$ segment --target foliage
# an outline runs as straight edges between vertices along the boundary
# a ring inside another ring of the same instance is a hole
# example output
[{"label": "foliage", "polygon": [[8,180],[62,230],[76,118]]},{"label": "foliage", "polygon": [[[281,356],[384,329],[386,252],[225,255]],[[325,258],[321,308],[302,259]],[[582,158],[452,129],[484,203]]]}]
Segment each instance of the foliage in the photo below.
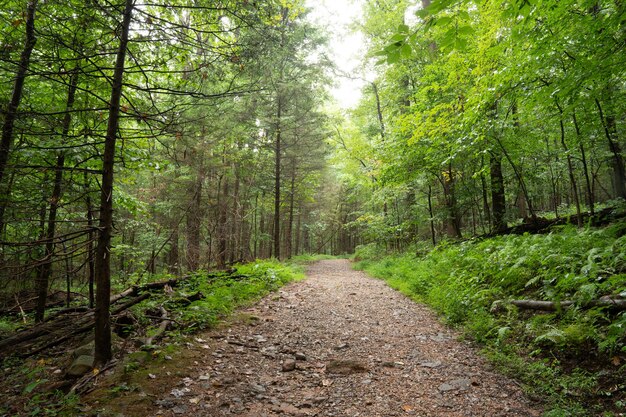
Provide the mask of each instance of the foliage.
[{"label": "foliage", "polygon": [[[220,320],[231,314],[236,308],[247,305],[276,290],[290,281],[298,280],[304,277],[302,270],[296,266],[289,266],[276,261],[268,260],[235,266],[237,274],[233,276],[225,273],[222,278],[213,275],[209,279],[205,272],[199,271],[194,273],[182,283],[170,300],[155,300],[151,302],[162,304],[169,310],[173,310],[174,315],[181,325],[177,330],[182,333],[191,333],[214,326]],[[200,291],[205,297],[183,308],[178,307],[174,298],[187,296]]]},{"label": "foliage", "polygon": [[[586,308],[585,303],[601,296],[622,293],[626,285],[625,237],[622,232],[624,224],[620,223],[604,229],[564,227],[545,235],[505,236],[440,245],[424,256],[417,256],[412,253],[381,255],[380,249],[372,245],[359,248],[355,256],[359,260],[356,267],[384,280],[403,293],[434,308],[449,324],[463,328],[466,335],[484,345],[489,353],[536,392],[548,397],[553,406],[574,410],[582,399],[599,389],[594,368],[585,369],[585,360],[593,359],[609,369],[613,379],[618,378],[621,371],[617,369],[626,356],[625,312],[616,313],[605,308]],[[507,304],[507,300],[524,298],[555,301],[572,299],[577,303],[571,308],[547,314],[532,314]],[[529,355],[536,359],[529,361],[515,359],[515,355]]]}]

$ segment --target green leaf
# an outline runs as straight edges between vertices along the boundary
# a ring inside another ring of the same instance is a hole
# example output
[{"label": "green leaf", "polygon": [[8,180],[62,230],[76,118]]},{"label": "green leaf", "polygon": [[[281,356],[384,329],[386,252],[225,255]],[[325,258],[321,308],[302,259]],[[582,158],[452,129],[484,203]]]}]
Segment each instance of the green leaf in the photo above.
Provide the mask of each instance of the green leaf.
[{"label": "green leaf", "polygon": [[409,26],[405,24],[402,24],[398,26],[397,32],[400,33],[408,33],[409,31]]},{"label": "green leaf", "polygon": [[444,26],[449,24],[452,23],[453,19],[452,17],[448,16],[443,16],[441,17],[436,19],[435,24],[435,25],[440,26]]},{"label": "green leaf", "polygon": [[468,26],[462,26],[457,29],[457,34],[460,35],[471,35],[475,33],[475,31],[471,26],[467,25]]},{"label": "green leaf", "polygon": [[387,63],[392,64],[393,64],[399,61],[400,57],[400,51],[401,50],[397,49],[394,51],[390,52],[387,56]]},{"label": "green leaf", "polygon": [[391,38],[391,42],[404,42],[406,39],[406,35],[404,34],[399,33],[394,35]]},{"label": "green leaf", "polygon": [[412,49],[410,45],[405,43],[402,46],[400,49],[400,55],[404,58],[408,58],[410,57],[412,53]]}]

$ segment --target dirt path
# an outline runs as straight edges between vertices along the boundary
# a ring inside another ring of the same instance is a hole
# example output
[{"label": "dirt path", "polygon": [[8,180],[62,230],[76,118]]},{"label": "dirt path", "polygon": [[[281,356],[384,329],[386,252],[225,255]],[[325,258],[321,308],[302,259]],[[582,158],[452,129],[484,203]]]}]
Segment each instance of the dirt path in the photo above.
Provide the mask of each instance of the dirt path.
[{"label": "dirt path", "polygon": [[[161,395],[148,415],[157,416],[368,416],[536,416],[541,414],[527,401],[513,382],[491,371],[482,359],[468,345],[455,341],[456,334],[439,323],[433,313],[389,288],[384,283],[352,270],[347,260],[321,261],[310,268],[309,279],[286,287],[247,310],[251,319],[230,328],[204,335],[195,341],[207,354],[190,369],[182,372],[187,378],[170,376],[172,390]],[[153,378],[168,378],[165,374]]]}]

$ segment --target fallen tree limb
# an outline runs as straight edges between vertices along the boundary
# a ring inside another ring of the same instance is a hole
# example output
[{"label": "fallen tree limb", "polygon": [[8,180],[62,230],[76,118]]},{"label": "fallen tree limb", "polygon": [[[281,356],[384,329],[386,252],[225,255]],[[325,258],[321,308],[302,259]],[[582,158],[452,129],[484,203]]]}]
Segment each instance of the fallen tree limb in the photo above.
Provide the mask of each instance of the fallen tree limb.
[{"label": "fallen tree limb", "polygon": [[168,312],[161,306],[159,309],[161,313],[161,318],[162,322],[161,323],[154,334],[150,337],[146,338],[145,342],[144,344],[148,346],[152,345],[155,340],[163,335],[171,321],[169,318]]},{"label": "fallen tree limb", "polygon": [[565,300],[558,302],[535,300],[510,300],[511,303],[519,308],[526,309],[546,311],[556,311],[568,308],[574,305],[578,305],[583,308],[606,307],[620,311],[626,310],[626,300],[620,296],[605,296],[598,299],[583,303],[578,304],[574,301],[570,300]]},{"label": "fallen tree limb", "polygon": [[[19,356],[25,358],[39,353],[56,346],[78,335],[86,332],[92,329],[95,325],[95,321],[91,320],[90,322],[74,330],[69,333],[33,350],[31,350]],[[133,299],[111,311],[111,315],[115,315],[140,302],[150,297],[150,293],[146,293]]]},{"label": "fallen tree limb", "polygon": [[114,295],[110,297],[110,303],[112,304],[128,296],[132,295],[136,295],[144,291],[156,289],[161,288],[168,286],[172,287],[177,285],[180,281],[185,279],[186,277],[171,279],[163,281],[155,282],[137,286],[133,286],[129,288],[118,294]]}]

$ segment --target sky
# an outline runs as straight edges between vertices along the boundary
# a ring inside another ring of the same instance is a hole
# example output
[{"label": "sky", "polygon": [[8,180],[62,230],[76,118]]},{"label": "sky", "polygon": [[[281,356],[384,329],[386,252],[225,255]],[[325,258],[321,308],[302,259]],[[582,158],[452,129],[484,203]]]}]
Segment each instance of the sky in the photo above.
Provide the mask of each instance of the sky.
[{"label": "sky", "polygon": [[[307,18],[317,25],[327,28],[330,37],[329,48],[329,55],[341,72],[358,77],[361,73],[362,57],[364,53],[365,43],[363,35],[359,32],[353,33],[349,26],[361,17],[361,7],[363,0],[307,0],[306,5],[312,10]],[[346,77],[337,77],[337,84],[331,89],[331,93],[341,108],[351,108],[356,105],[361,95],[360,91],[365,83],[363,79],[350,79]]]}]

